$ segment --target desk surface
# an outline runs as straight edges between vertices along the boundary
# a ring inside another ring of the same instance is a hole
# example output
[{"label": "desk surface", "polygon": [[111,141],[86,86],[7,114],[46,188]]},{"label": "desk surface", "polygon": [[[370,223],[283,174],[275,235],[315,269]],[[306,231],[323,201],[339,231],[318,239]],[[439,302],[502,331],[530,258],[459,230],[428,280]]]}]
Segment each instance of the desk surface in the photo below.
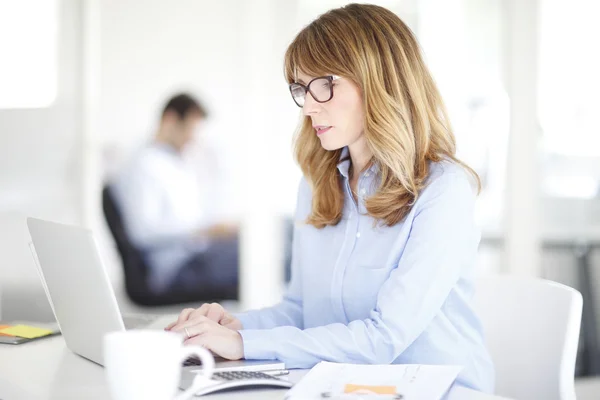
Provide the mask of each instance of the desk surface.
[{"label": "desk surface", "polygon": [[[110,399],[103,368],[72,353],[68,350],[61,336],[43,339],[20,345],[0,345],[0,400],[73,400],[77,399],[106,400]],[[254,399],[268,400],[283,399],[286,391],[278,389],[259,390],[231,392],[224,394],[215,394],[198,398],[243,400]],[[460,387],[453,387],[446,400],[498,400],[502,398],[483,394]],[[306,371],[298,370],[292,370],[288,379],[295,381],[300,379]]]}]

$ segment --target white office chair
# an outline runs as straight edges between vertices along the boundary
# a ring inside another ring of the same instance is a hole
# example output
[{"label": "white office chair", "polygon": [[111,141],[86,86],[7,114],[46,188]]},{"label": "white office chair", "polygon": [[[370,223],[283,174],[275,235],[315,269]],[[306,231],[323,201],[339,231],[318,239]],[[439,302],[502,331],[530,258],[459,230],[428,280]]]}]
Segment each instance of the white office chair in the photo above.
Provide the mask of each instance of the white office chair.
[{"label": "white office chair", "polygon": [[482,321],[488,347],[496,367],[496,394],[518,400],[575,400],[574,375],[583,303],[581,294],[575,289],[550,281],[539,279],[508,276],[490,276],[478,278],[475,305]]}]

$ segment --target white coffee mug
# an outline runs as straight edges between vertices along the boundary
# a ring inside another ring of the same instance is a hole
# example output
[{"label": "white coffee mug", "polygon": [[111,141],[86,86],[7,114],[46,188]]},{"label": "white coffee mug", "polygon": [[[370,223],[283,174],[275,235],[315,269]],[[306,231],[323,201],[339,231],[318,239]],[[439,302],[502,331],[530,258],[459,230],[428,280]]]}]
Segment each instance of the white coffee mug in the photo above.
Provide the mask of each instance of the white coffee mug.
[{"label": "white coffee mug", "polygon": [[166,400],[173,399],[178,389],[181,375],[182,362],[190,356],[197,356],[202,361],[202,370],[198,375],[189,389],[179,395],[174,399],[179,400],[188,399],[210,379],[214,370],[214,357],[205,349],[198,346],[183,346],[183,337],[173,332],[142,330],[130,330],[132,331],[108,333],[104,338],[104,364],[108,383],[111,395],[114,400]]}]

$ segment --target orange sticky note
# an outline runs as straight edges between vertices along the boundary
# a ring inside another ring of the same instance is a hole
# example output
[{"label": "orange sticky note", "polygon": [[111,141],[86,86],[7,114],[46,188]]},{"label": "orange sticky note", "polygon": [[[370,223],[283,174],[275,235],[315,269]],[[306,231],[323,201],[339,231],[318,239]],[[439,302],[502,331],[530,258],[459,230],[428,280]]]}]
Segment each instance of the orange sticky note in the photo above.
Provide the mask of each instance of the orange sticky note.
[{"label": "orange sticky note", "polygon": [[393,395],[397,394],[395,386],[372,386],[366,385],[346,384],[344,388],[344,393],[376,394],[389,395]]},{"label": "orange sticky note", "polygon": [[11,336],[15,336],[30,339],[36,338],[48,335],[53,333],[51,330],[34,327],[23,325],[16,325],[11,327],[0,329],[0,333]]},{"label": "orange sticky note", "polygon": [[14,336],[12,335],[6,334],[1,332],[3,329],[10,328],[10,326],[8,325],[0,325],[0,332],[0,336]]}]

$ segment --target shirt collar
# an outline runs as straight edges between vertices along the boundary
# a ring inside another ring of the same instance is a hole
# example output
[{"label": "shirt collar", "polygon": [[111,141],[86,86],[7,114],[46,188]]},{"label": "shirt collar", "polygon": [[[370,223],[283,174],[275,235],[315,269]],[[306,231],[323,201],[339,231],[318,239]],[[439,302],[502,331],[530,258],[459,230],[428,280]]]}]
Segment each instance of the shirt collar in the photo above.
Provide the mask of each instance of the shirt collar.
[{"label": "shirt collar", "polygon": [[[346,145],[342,150],[337,167],[339,171],[345,178],[349,178],[349,170],[351,163],[348,147]],[[372,163],[369,168],[365,172],[369,172],[369,175],[375,175],[379,172],[379,168],[377,163]]]},{"label": "shirt collar", "polygon": [[345,178],[349,178],[349,170],[351,163],[348,146],[347,148],[347,146],[342,149],[342,154],[341,152],[339,163],[338,161],[337,167],[339,171]]}]

